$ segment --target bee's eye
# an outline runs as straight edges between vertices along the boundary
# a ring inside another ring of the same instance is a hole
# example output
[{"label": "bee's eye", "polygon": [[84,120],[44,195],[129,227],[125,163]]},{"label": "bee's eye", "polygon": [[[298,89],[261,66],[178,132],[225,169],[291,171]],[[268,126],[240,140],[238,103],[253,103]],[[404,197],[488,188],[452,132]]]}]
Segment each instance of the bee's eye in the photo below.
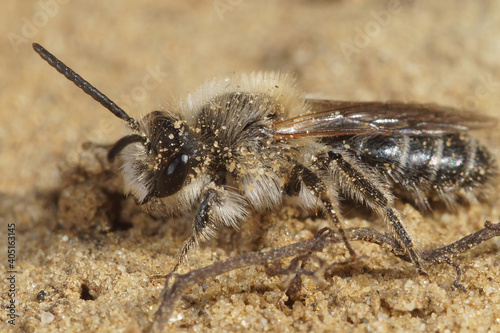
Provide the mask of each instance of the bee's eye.
[{"label": "bee's eye", "polygon": [[158,171],[157,176],[155,181],[155,185],[154,196],[159,197],[164,197],[169,196],[174,194],[180,190],[187,176],[189,169],[189,155],[182,153],[178,153],[171,159],[169,164],[161,167]]}]

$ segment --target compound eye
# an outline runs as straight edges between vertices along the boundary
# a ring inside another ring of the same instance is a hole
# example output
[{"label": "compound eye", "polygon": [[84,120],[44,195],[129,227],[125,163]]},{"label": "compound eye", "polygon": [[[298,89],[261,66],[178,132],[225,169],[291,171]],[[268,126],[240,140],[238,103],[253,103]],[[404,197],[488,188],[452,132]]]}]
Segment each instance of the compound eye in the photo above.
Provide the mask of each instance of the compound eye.
[{"label": "compound eye", "polygon": [[159,170],[156,178],[154,195],[157,197],[164,197],[172,195],[179,191],[182,187],[187,176],[189,169],[189,155],[182,153],[178,153],[170,160],[171,162],[165,167],[163,167]]}]

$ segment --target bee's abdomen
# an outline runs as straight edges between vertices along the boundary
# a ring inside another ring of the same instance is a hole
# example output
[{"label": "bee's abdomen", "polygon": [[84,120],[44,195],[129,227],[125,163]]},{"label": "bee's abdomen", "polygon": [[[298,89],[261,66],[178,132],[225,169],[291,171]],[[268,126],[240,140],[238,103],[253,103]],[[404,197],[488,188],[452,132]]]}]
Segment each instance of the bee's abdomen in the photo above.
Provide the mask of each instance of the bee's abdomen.
[{"label": "bee's abdomen", "polygon": [[405,196],[413,198],[418,206],[422,208],[428,207],[427,197],[436,195],[448,204],[452,205],[458,197],[472,199],[478,196],[482,187],[491,180],[496,171],[495,160],[484,146],[479,145],[477,141],[463,134],[449,134],[441,136],[401,136],[397,137],[381,136],[374,136],[361,140],[354,138],[349,141],[349,149],[365,163],[378,170],[385,179]]}]

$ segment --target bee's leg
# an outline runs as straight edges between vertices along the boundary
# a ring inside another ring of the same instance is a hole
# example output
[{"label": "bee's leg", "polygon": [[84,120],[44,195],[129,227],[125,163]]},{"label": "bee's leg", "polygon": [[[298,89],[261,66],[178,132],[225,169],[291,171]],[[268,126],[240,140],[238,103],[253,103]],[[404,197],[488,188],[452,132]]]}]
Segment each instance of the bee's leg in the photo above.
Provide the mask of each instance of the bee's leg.
[{"label": "bee's leg", "polygon": [[324,207],[324,210],[339,232],[348,250],[351,257],[355,258],[355,253],[348,240],[344,230],[338,218],[336,211],[337,211],[332,201],[331,196],[328,192],[327,188],[323,181],[313,171],[302,165],[300,164],[295,166],[291,176],[291,180],[284,190],[291,194],[295,192],[291,190],[293,187],[297,188],[297,182],[299,178],[305,186],[311,191],[314,196],[320,199]]},{"label": "bee's leg", "polygon": [[213,189],[209,189],[204,195],[197,212],[193,224],[191,236],[185,241],[178,257],[178,261],[172,270],[169,275],[177,271],[180,266],[185,260],[188,253],[192,247],[198,244],[199,240],[208,238],[215,233],[216,227],[210,216],[212,208],[217,197],[217,192]]},{"label": "bee's leg", "polygon": [[364,202],[380,216],[392,229],[401,245],[406,251],[421,274],[426,274],[420,257],[417,253],[412,240],[405,228],[402,217],[399,211],[393,207],[394,198],[388,189],[384,187],[383,183],[378,180],[367,171],[363,171],[363,167],[359,165],[356,161],[348,156],[335,151],[328,152],[328,168],[332,170],[334,176],[344,192],[348,194],[355,199]]},{"label": "bee's leg", "polygon": [[193,227],[191,235],[185,242],[179,255],[177,263],[169,275],[175,272],[185,260],[188,253],[193,246],[197,245],[199,241],[207,239],[214,235],[218,226],[224,225],[234,227],[242,220],[246,217],[248,213],[245,206],[245,199],[236,193],[224,189],[223,187],[216,186],[207,190],[203,196],[193,223]]}]

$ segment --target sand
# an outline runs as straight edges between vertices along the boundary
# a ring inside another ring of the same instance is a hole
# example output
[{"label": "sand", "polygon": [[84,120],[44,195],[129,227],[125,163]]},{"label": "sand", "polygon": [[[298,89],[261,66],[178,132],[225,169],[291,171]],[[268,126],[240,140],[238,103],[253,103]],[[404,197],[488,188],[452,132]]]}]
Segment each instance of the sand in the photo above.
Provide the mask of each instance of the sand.
[{"label": "sand", "polygon": [[[293,73],[308,96],[344,100],[393,100],[429,102],[472,110],[500,118],[500,22],[500,4],[494,0],[477,2],[349,1],[207,1],[79,2],[44,0],[37,2],[5,2],[1,16],[5,37],[1,41],[0,138],[0,199],[2,284],[0,331],[39,332],[143,332],[149,328],[159,304],[164,281],[153,276],[169,272],[188,231],[191,215],[161,221],[141,212],[130,198],[122,197],[122,182],[116,167],[105,162],[106,146],[121,136],[124,124],[44,63],[31,49],[31,42],[41,43],[137,118],[154,109],[166,108],[210,78],[237,72],[272,70]],[[428,267],[429,278],[419,275],[413,266],[374,244],[353,243],[359,259],[318,279],[305,277],[300,291],[286,293],[284,276],[271,276],[260,266],[232,271],[191,287],[179,303],[167,329],[171,331],[371,331],[500,332],[500,239],[493,239],[459,257],[466,293],[453,287],[454,271],[448,264]],[[193,252],[182,273],[250,251],[266,250],[310,238],[328,222],[286,206],[280,211],[254,216],[237,231],[228,228]],[[482,228],[485,221],[500,222],[499,191],[493,191],[489,200],[450,211],[437,206],[433,214],[422,214],[405,202],[397,203],[421,248],[438,248]],[[8,324],[7,238],[8,224],[15,224],[16,259],[15,266],[16,326]],[[345,227],[370,227],[385,230],[376,217],[349,204],[345,213]],[[494,154],[500,157],[500,131],[492,130],[474,133]],[[332,263],[346,258],[345,248],[339,244],[320,254]]]}]

